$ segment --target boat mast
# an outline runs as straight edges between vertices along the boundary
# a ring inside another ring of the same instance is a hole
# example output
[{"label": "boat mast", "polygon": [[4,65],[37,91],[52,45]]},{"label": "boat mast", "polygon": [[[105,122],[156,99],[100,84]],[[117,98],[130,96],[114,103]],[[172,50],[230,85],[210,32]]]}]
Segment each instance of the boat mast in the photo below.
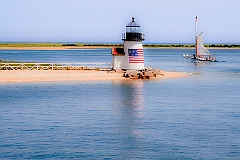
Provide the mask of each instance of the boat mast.
[{"label": "boat mast", "polygon": [[197,25],[198,19],[196,15],[195,24],[195,41],[196,45],[195,43],[196,49],[196,58],[198,54],[198,52],[197,47],[198,49],[197,42]]}]

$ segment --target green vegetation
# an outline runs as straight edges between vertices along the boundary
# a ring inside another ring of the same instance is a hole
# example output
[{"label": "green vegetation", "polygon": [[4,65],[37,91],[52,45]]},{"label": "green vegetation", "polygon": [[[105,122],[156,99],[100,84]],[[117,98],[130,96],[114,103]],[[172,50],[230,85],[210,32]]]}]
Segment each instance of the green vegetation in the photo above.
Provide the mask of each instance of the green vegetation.
[{"label": "green vegetation", "polygon": [[211,47],[224,48],[240,48],[240,44],[210,44],[208,45],[203,45],[206,47]]},{"label": "green vegetation", "polygon": [[83,44],[83,46],[96,47],[123,47],[123,44]]},{"label": "green vegetation", "polygon": [[60,47],[64,44],[52,43],[2,43],[1,42],[0,47]]},{"label": "green vegetation", "polygon": [[153,47],[156,48],[154,47],[161,48],[173,48],[171,47],[177,48],[175,47],[180,48],[191,48],[196,46],[192,44],[145,44],[142,46],[147,47],[151,47],[149,48]]},{"label": "green vegetation", "polygon": [[[91,43],[87,44],[81,43],[0,43],[0,47],[17,47],[15,48],[22,47],[97,47],[105,47],[109,48],[116,47],[123,47],[123,44],[113,44],[95,43]],[[144,47],[151,48],[194,48],[195,46],[195,44],[143,44]],[[208,48],[235,48],[239,49],[240,48],[240,44],[205,44],[204,46]]]},{"label": "green vegetation", "polygon": [[61,46],[78,46],[78,44],[64,44]]},{"label": "green vegetation", "polygon": [[[146,44],[142,45],[145,47],[162,48],[194,48],[195,46],[195,44]],[[204,46],[208,48],[240,48],[240,44],[205,44]]]}]

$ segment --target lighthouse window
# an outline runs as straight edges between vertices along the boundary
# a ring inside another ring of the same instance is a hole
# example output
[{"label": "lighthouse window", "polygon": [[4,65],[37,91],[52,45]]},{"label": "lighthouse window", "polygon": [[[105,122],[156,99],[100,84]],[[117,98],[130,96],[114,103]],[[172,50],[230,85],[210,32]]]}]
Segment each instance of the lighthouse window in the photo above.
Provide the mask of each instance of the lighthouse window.
[{"label": "lighthouse window", "polygon": [[131,32],[136,32],[135,29],[136,31],[135,27],[131,27]]},{"label": "lighthouse window", "polygon": [[126,32],[139,33],[140,31],[140,27],[126,27]]}]

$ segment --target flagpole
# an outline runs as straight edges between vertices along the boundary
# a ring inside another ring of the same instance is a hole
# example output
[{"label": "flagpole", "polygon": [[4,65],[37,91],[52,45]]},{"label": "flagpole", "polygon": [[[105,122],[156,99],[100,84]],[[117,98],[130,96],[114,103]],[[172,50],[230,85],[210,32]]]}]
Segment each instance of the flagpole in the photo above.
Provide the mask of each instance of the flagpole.
[{"label": "flagpole", "polygon": [[195,37],[196,51],[196,57],[198,53],[197,46],[198,48],[197,43],[197,25],[198,19],[196,15],[195,24]]},{"label": "flagpole", "polygon": [[197,23],[198,19],[196,15],[195,24],[195,37],[197,37]]}]

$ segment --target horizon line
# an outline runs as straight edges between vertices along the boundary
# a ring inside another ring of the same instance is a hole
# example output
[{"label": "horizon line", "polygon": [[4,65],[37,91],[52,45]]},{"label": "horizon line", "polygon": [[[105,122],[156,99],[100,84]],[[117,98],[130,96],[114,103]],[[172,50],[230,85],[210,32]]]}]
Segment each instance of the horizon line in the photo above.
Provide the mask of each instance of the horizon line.
[{"label": "horizon line", "polygon": [[[4,44],[9,43],[14,44],[19,43],[23,44],[22,43],[30,44],[33,43],[37,43],[42,44],[40,43],[46,44],[44,43],[55,44],[53,43],[60,44],[67,44],[65,43],[72,44],[123,44],[123,42],[84,42],[68,41],[65,42],[61,41],[63,42],[52,41],[48,42],[50,41],[0,41],[0,44]],[[143,41],[143,44],[196,44],[192,42],[188,42],[190,43],[187,42],[182,43],[180,42],[150,42],[144,43]],[[203,43],[206,44],[240,44],[240,43],[224,42],[212,42],[208,43]]]}]

